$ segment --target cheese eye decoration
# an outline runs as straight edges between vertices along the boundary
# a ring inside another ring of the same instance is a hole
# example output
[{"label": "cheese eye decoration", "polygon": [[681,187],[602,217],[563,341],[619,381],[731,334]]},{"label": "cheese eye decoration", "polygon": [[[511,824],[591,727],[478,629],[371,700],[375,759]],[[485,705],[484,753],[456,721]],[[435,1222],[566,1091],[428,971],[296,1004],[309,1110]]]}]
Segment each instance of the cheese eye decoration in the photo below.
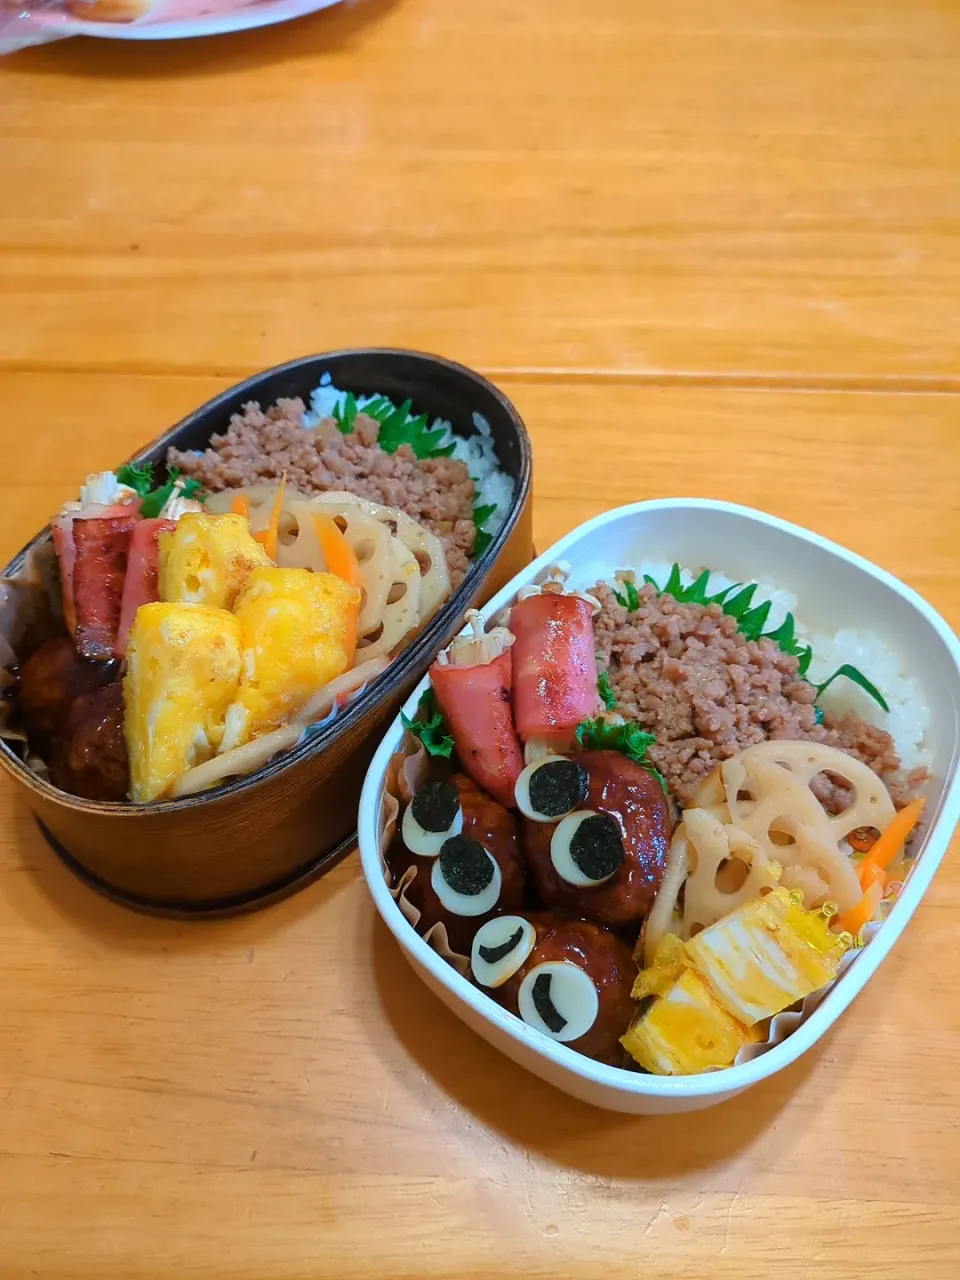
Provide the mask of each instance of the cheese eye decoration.
[{"label": "cheese eye decoration", "polygon": [[471,949],[471,967],[474,979],[481,986],[488,988],[500,987],[513,976],[526,961],[536,945],[536,930],[532,923],[522,917],[514,915],[503,915],[486,922],[475,935]]},{"label": "cheese eye decoration", "polygon": [[463,827],[463,815],[457,788],[449,782],[436,782],[427,785],[418,791],[404,813],[401,831],[404,844],[413,853],[427,857],[435,857],[439,855],[445,842],[452,837],[460,835]]},{"label": "cheese eye decoration", "polygon": [[588,776],[581,766],[568,758],[559,756],[546,756],[534,761],[524,768],[517,780],[515,794],[518,807],[525,816],[537,822],[556,822],[577,808],[586,798],[589,786]]},{"label": "cheese eye decoration", "polygon": [[611,815],[585,810],[570,814],[557,825],[551,837],[550,858],[557,873],[566,883],[579,887],[589,887],[603,884],[619,870],[624,860],[624,848],[619,825]]},{"label": "cheese eye decoration", "polygon": [[518,995],[519,1013],[524,1022],[557,1041],[566,1042],[577,1040],[588,1032],[596,1021],[599,1010],[599,996],[594,982],[584,970],[566,961],[542,963],[531,970],[523,980]]},{"label": "cheese eye decoration", "polygon": [[502,884],[502,874],[496,861],[478,842],[459,835],[446,839],[431,870],[431,886],[444,909],[456,916],[471,917],[487,914],[495,908],[500,896]]}]

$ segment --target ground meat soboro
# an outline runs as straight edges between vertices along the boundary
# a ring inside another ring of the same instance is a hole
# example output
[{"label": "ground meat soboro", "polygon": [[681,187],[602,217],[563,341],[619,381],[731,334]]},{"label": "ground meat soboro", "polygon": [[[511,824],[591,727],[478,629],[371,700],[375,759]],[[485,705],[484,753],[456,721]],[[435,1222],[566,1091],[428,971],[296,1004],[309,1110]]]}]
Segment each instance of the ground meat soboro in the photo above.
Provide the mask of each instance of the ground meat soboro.
[{"label": "ground meat soboro", "polygon": [[387,454],[378,446],[379,423],[358,413],[353,432],[343,435],[331,418],[308,430],[302,425],[305,406],[301,399],[283,399],[265,411],[254,401],[233,416],[225,433],[211,437],[210,445],[201,455],[170,448],[166,462],[211,491],[275,482],[286,474],[288,483],[306,494],[342,489],[372,501],[400,509],[436,532],[444,546],[454,590],[461,583],[468,569],[477,531],[473,520],[474,486],[463,461],[446,458],[418,460],[408,445],[401,445],[394,454]]},{"label": "ground meat soboro", "polygon": [[[748,746],[771,739],[805,739],[844,749],[873,769],[882,778],[899,808],[911,797],[914,778],[904,778],[890,735],[849,714],[837,722],[816,723],[815,688],[798,675],[798,661],[769,640],[747,641],[739,634],[736,622],[717,606],[682,605],[648,585],[639,590],[640,607],[632,613],[619,604],[610,586],[601,583],[593,590],[602,607],[595,621],[599,668],[607,671],[619,712],[658,737],[649,754],[682,807],[688,805],[699,783],[718,764]],[[830,812],[845,808],[846,789],[827,777],[817,780],[816,793]]]}]

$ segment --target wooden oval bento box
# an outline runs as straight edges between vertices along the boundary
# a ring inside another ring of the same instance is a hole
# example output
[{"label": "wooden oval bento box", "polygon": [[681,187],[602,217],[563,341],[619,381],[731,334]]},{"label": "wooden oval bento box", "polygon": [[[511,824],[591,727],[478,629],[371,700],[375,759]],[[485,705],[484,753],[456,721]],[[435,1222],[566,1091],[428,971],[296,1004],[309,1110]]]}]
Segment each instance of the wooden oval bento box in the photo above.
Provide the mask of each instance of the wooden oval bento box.
[{"label": "wooden oval bento box", "polygon": [[[168,448],[200,450],[250,401],[272,406],[279,398],[307,397],[327,375],[339,390],[359,396],[383,395],[397,404],[412,400],[413,412],[449,422],[458,437],[476,433],[474,414],[486,419],[502,471],[514,479],[514,497],[501,528],[472,564],[463,582],[390,664],[375,684],[343,709],[335,719],[256,772],[206,792],[146,804],[90,801],[68,794],[28,768],[8,742],[0,742],[0,762],[21,790],[49,844],[68,866],[99,891],[137,909],[184,916],[226,914],[274,900],[322,873],[354,845],[359,796],[366,768],[386,727],[435,654],[462,628],[465,609],[485,601],[531,560],[531,449],[523,423],[509,400],[482,377],[448,360],[403,350],[369,349],[309,356],[260,373],[211,400],[136,455],[134,462],[164,465]],[[16,578],[29,555],[53,538],[48,525],[11,561],[3,576]]]}]

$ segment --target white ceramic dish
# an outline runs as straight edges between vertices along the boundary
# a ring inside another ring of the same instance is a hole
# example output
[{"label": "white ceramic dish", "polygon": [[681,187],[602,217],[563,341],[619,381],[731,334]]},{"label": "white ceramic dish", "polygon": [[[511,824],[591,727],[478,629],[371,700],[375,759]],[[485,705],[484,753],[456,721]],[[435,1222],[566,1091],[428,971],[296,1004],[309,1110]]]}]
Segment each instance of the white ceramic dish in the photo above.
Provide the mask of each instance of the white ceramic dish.
[{"label": "white ceramic dish", "polygon": [[84,20],[62,13],[39,13],[32,15],[31,22],[60,36],[86,35],[95,38],[140,41],[152,41],[182,39],[223,34],[259,28],[284,22],[339,4],[342,0],[261,0],[246,7],[227,12],[212,12],[181,20],[110,23]]},{"label": "white ceramic dish", "polygon": [[[674,499],[628,505],[594,518],[559,541],[495,596],[482,612],[489,618],[509,603],[520,587],[534,581],[556,560],[570,561],[578,584],[646,560],[676,561],[691,567],[708,566],[737,577],[774,583],[798,596],[797,616],[810,630],[834,630],[847,625],[872,630],[906,659],[932,713],[927,742],[933,757],[926,815],[917,862],[887,920],[823,999],[788,1038],[752,1061],[723,1070],[691,1077],[665,1078],[624,1071],[594,1062],[553,1041],[511,1016],[454,970],[407,923],[383,882],[378,849],[378,825],[385,774],[391,755],[399,748],[404,732],[399,719],[390,727],[371,764],[360,803],[359,839],[363,871],[378,910],[421,980],[466,1024],[516,1062],[568,1094],[600,1107],[630,1113],[667,1113],[697,1109],[723,1101],[783,1069],[813,1045],[848,1006],[880,964],[914,912],[946,850],[960,815],[960,643],[941,617],[913,591],[881,569],[817,535],[751,509],[711,501]],[[411,716],[428,681],[422,681],[403,708]]]}]

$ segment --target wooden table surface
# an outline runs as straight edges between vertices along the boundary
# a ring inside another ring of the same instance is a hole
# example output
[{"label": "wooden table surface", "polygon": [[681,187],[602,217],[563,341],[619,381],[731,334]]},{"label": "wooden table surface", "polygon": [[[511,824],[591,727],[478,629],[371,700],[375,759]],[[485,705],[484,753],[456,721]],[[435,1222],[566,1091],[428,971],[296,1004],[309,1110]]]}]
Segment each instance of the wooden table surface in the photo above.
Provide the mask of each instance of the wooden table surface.
[{"label": "wooden table surface", "polygon": [[[535,441],[537,545],[606,507],[650,495],[705,495],[755,504],[836,538],[902,576],[959,626],[960,448],[960,9],[948,0],[526,0],[365,0],[275,30],[162,47],[71,41],[13,55],[0,66],[0,365],[3,381],[0,563],[14,552],[89,470],[114,463],[224,385],[277,360],[341,345],[386,343],[438,350],[487,372],[516,400]],[[960,947],[960,876],[954,851],[879,976],[823,1044],[774,1080],[715,1110],[678,1118],[627,1118],[588,1109],[539,1084],[469,1033],[420,986],[375,918],[355,857],[293,901],[248,918],[194,927],[139,918],[99,901],[56,865],[5,780],[0,787],[0,1277],[208,1280],[542,1277],[704,1280],[923,1280],[960,1275]]]}]

